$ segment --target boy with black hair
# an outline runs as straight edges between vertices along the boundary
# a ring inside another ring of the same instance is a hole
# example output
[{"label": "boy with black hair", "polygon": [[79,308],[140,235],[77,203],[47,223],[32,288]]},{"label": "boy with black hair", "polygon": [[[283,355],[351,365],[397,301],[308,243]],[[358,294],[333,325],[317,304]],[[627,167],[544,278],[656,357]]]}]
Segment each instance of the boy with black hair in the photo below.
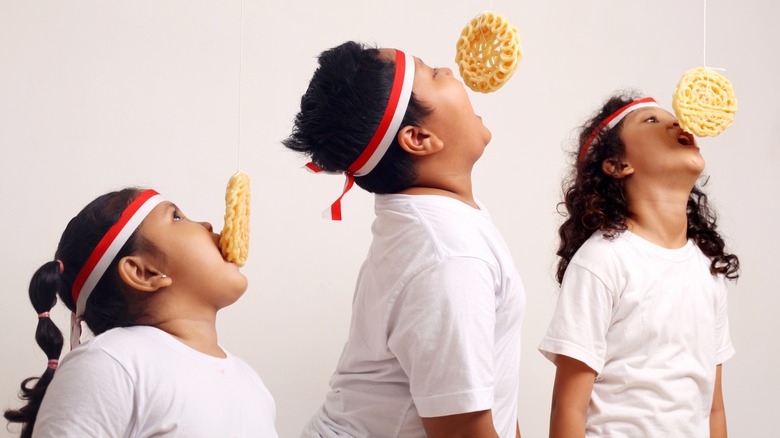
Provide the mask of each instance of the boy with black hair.
[{"label": "boy with black hair", "polygon": [[[293,133],[284,143],[288,147],[311,156],[310,170],[345,173],[347,180],[342,198],[354,183],[376,194],[373,240],[357,282],[349,336],[324,405],[304,430],[303,437],[519,437],[517,418],[518,373],[520,354],[520,330],[525,304],[524,288],[508,249],[486,210],[472,195],[471,171],[492,136],[474,111],[463,85],[448,68],[431,68],[418,59],[393,49],[372,49],[350,41],[320,54],[320,63],[301,102]],[[329,210],[332,219],[341,219],[340,197]]]}]

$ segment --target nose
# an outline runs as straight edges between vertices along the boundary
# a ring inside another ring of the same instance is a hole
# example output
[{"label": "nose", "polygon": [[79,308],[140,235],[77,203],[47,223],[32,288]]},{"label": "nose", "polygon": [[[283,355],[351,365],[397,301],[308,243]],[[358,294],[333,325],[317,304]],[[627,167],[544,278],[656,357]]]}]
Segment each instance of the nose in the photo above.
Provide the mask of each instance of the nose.
[{"label": "nose", "polygon": [[208,222],[204,222],[199,222],[200,226],[201,225],[205,228],[210,232],[213,232],[213,226]]},{"label": "nose", "polygon": [[453,76],[453,73],[451,69],[446,67],[443,67],[439,69],[445,73],[445,74],[449,76]]}]

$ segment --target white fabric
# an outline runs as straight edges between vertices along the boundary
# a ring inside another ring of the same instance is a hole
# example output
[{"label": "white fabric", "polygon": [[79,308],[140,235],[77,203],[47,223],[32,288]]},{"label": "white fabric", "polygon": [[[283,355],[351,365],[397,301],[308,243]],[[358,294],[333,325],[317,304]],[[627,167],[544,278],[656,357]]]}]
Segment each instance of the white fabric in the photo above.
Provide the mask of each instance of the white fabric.
[{"label": "white fabric", "polygon": [[716,367],[735,354],[729,336],[725,279],[721,276],[712,276],[709,271],[710,261],[691,240],[681,249],[665,249],[626,231],[613,240],[608,240],[598,231],[576,253],[566,271],[554,316],[539,349],[550,361],[560,354],[579,360],[597,372],[589,408],[586,428],[588,437],[658,437],[663,436],[708,437]]},{"label": "white fabric", "polygon": [[228,358],[216,358],[193,350],[161,330],[150,327],[137,326],[110,330],[74,349],[61,362],[44,398],[34,429],[34,437],[272,437],[277,437],[274,424],[275,406],[272,397],[257,374],[245,362],[226,352]]},{"label": "white fabric", "polygon": [[456,200],[439,196],[403,195],[377,195],[375,207],[377,217],[372,227],[373,241],[360,273],[353,302],[353,312],[349,336],[324,405],[304,431],[303,437],[426,437],[420,417],[436,417],[491,409],[496,429],[502,438],[515,437],[520,353],[520,329],[525,306],[525,296],[520,277],[505,243],[483,207],[478,210]]}]

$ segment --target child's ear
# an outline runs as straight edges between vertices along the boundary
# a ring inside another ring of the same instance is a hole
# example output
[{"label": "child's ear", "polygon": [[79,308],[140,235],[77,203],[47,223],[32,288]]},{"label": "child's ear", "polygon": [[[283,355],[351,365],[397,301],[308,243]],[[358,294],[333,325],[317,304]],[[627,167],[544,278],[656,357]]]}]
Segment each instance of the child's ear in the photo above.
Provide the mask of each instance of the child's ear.
[{"label": "child's ear", "polygon": [[409,153],[416,156],[423,156],[438,152],[444,148],[444,144],[442,140],[437,137],[434,133],[424,128],[407,125],[400,130],[397,137],[400,146]]},{"label": "child's ear", "polygon": [[621,179],[626,177],[634,173],[634,169],[628,162],[622,161],[620,157],[610,157],[612,158],[605,159],[602,163],[602,171],[606,174],[612,177],[617,179]]},{"label": "child's ear", "polygon": [[172,279],[161,273],[154,265],[149,263],[146,258],[139,256],[125,256],[118,263],[118,269],[119,275],[124,283],[136,290],[144,292],[153,292],[172,284]]}]

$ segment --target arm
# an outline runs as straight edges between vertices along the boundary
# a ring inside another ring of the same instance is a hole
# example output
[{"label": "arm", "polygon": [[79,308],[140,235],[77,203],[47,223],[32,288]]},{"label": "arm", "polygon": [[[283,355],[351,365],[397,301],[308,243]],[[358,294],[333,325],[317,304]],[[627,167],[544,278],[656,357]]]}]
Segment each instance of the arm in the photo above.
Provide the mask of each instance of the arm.
[{"label": "arm", "polygon": [[556,359],[556,373],[553,391],[550,424],[550,438],[585,438],[585,424],[596,372],[582,362],[563,355],[558,355]]},{"label": "arm", "polygon": [[498,438],[498,435],[494,428],[491,410],[480,411],[439,417],[422,418],[424,429],[429,438],[458,438],[462,437],[477,438]]},{"label": "arm", "polygon": [[710,438],[727,438],[727,430],[725,409],[722,391],[721,379],[722,371],[722,364],[718,364],[716,367],[716,377],[714,389],[713,399],[710,416]]},{"label": "arm", "polygon": [[414,403],[429,436],[453,436],[496,437],[496,427],[504,429],[503,434],[511,433],[511,423],[493,425],[492,411],[496,409],[495,396],[496,375],[494,370],[496,301],[490,266],[476,258],[446,258],[410,280],[397,298],[392,312],[397,315],[389,325],[388,348],[395,356],[409,379],[409,388]]}]

